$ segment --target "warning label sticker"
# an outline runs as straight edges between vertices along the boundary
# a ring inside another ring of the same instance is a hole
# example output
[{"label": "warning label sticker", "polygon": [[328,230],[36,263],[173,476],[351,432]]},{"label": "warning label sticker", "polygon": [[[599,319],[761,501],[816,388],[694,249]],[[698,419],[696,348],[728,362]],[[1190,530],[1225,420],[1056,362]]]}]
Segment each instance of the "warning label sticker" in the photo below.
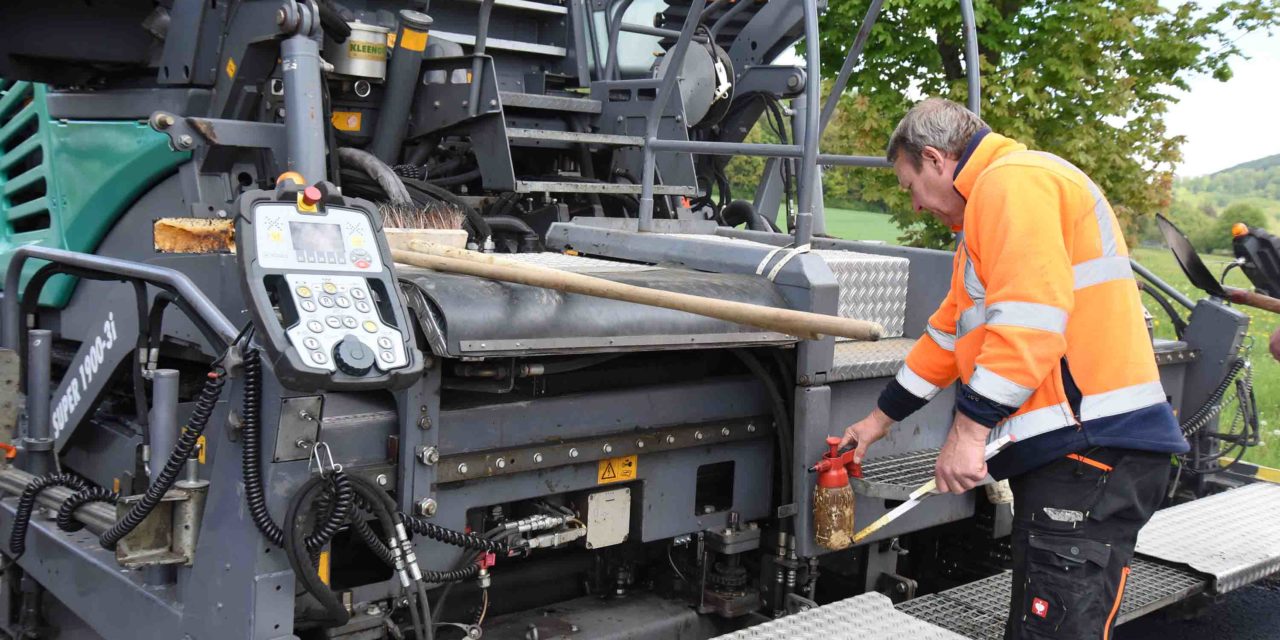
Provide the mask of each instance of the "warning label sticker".
[{"label": "warning label sticker", "polygon": [[603,459],[598,462],[597,484],[602,484],[634,480],[637,476],[638,470],[638,456],[632,455],[622,457]]}]

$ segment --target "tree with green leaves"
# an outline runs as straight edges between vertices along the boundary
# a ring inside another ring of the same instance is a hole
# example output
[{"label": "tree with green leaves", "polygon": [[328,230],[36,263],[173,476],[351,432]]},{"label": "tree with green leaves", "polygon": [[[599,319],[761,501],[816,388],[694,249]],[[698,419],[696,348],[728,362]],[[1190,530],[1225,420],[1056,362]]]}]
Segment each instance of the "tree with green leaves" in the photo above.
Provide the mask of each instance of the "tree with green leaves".
[{"label": "tree with green leaves", "polygon": [[[1190,75],[1204,73],[1224,81],[1231,77],[1230,63],[1242,54],[1234,42],[1243,33],[1280,27],[1280,0],[1228,0],[1210,9],[1189,1],[1168,9],[1156,0],[975,0],[982,76],[981,115],[995,130],[1040,150],[1056,153],[1079,166],[1103,188],[1126,229],[1134,229],[1141,219],[1169,207],[1173,165],[1181,159],[1182,137],[1168,133],[1163,117]],[[963,102],[965,94],[963,42],[959,4],[952,0],[886,0],[838,115],[824,135],[823,152],[881,154],[895,124],[916,98],[932,94]],[[857,200],[884,203],[893,213],[909,244],[940,247],[949,244],[952,234],[928,216],[913,212],[890,171],[829,169],[827,184]],[[823,76],[835,77],[870,0],[831,0],[822,21]]]}]

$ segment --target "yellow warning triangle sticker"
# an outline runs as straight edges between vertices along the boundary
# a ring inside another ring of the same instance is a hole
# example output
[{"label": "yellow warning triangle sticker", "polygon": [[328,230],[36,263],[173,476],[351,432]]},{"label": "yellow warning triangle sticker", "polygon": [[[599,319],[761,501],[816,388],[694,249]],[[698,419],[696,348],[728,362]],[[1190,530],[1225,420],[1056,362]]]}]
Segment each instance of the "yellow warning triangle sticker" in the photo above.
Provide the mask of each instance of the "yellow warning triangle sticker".
[{"label": "yellow warning triangle sticker", "polygon": [[604,470],[600,476],[600,480],[616,479],[617,477],[616,473],[613,467],[612,462],[607,462]]}]

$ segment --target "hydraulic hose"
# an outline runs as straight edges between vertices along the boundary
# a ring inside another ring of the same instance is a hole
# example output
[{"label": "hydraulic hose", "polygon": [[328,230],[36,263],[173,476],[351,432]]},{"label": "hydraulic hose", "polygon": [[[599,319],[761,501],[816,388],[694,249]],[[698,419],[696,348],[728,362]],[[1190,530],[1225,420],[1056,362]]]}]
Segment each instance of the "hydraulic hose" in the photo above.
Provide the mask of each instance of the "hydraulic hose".
[{"label": "hydraulic hose", "polygon": [[87,489],[87,484],[78,477],[68,473],[54,473],[35,478],[24,489],[19,499],[15,514],[9,545],[10,554],[15,560],[23,555],[25,551],[25,541],[31,515],[37,498],[40,492],[50,487],[57,486],[66,486],[78,492]]},{"label": "hydraulic hose", "polygon": [[303,505],[311,505],[324,491],[333,491],[338,494],[333,500],[331,513],[340,509],[343,502],[340,495],[345,491],[347,495],[346,504],[350,506],[350,487],[341,471],[332,474],[332,480],[318,475],[309,479],[290,501],[283,531],[286,543],[284,547],[291,567],[306,591],[316,598],[326,611],[327,617],[323,622],[336,626],[344,625],[351,618],[339,599],[319,577],[308,550],[306,540],[323,531],[324,525],[318,521],[316,529],[309,536],[299,527]]},{"label": "hydraulic hose", "polygon": [[225,371],[215,370],[210,372],[198,398],[186,428],[180,436],[164,467],[139,502],[135,503],[123,519],[100,536],[99,542],[105,549],[114,549],[117,543],[140,524],[152,512],[175,482],[195,450],[199,439],[207,425],[225,384]]},{"label": "hydraulic hose", "polygon": [[372,154],[362,150],[349,147],[338,148],[338,158],[342,164],[357,168],[376,181],[392,202],[405,205],[412,204],[412,199],[398,175],[393,171],[391,167]]}]

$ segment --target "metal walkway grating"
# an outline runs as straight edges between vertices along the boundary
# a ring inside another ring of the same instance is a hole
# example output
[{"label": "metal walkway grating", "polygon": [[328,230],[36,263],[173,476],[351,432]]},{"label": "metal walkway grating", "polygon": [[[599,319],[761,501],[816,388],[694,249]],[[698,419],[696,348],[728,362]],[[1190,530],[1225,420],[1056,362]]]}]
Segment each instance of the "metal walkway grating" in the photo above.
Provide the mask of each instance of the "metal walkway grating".
[{"label": "metal walkway grating", "polygon": [[850,481],[855,493],[870,497],[894,500],[906,500],[912,491],[934,478],[934,471],[940,449],[927,449],[866,460],[863,464],[863,478]]},{"label": "metal walkway grating", "polygon": [[1185,564],[1214,578],[1215,593],[1225,593],[1280,571],[1280,485],[1264,482],[1259,482],[1158,511],[1138,535],[1137,549],[1140,553],[1169,562]]},{"label": "metal walkway grating", "polygon": [[[1004,627],[1008,612],[1012,573],[1006,572],[944,591],[920,597],[898,605],[897,610],[975,640],[1000,640],[1004,635]],[[1116,624],[1122,624],[1204,590],[1206,583],[1204,579],[1192,573],[1135,556],[1131,564],[1131,572]]]},{"label": "metal walkway grating", "polygon": [[778,639],[851,640],[963,640],[952,632],[895,610],[890,599],[880,593],[868,593],[835,602],[722,636],[718,640]]}]

